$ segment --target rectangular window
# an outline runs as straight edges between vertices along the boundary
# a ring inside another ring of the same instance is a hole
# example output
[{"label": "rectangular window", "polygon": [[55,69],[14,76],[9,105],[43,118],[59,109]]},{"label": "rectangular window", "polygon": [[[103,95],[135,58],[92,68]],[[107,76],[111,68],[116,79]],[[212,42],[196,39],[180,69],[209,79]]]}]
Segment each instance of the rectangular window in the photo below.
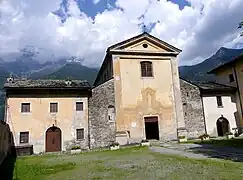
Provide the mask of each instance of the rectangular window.
[{"label": "rectangular window", "polygon": [[218,107],[222,107],[223,105],[222,101],[222,97],[220,96],[215,97],[217,98],[217,103]]},{"label": "rectangular window", "polygon": [[141,64],[141,76],[144,77],[153,77],[153,73],[152,62],[148,61],[143,61],[139,64]]},{"label": "rectangular window", "polygon": [[21,111],[22,113],[26,112],[30,112],[30,103],[22,103],[21,106]]},{"label": "rectangular window", "polygon": [[58,111],[58,103],[50,103],[50,113],[57,113]]},{"label": "rectangular window", "polygon": [[84,138],[84,129],[83,128],[81,129],[76,129],[76,136],[77,140],[83,140]]},{"label": "rectangular window", "polygon": [[233,74],[230,74],[229,76],[229,80],[230,82],[234,82],[234,78]]},{"label": "rectangular window", "polygon": [[83,111],[83,102],[76,102],[76,111]]},{"label": "rectangular window", "polygon": [[29,143],[29,132],[20,132],[20,144],[25,143]]}]

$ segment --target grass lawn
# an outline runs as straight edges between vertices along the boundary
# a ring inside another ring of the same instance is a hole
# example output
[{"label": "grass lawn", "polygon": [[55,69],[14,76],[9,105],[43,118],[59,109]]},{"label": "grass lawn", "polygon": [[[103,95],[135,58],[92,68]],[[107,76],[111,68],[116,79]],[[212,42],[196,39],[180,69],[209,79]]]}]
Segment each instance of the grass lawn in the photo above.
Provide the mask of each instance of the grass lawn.
[{"label": "grass lawn", "polygon": [[212,139],[203,141],[199,140],[189,140],[185,143],[203,144],[213,144],[211,145],[226,147],[224,146],[239,148],[243,148],[243,139],[241,138],[236,138],[234,139]]},{"label": "grass lawn", "polygon": [[15,166],[14,179],[19,180],[70,180],[91,179],[95,180],[100,179],[110,180],[123,179],[141,180],[168,179],[174,180],[179,179],[191,180],[212,179],[243,179],[243,163],[227,161],[197,160],[173,156],[167,156],[152,152],[147,148],[133,147],[114,151],[92,152],[73,155],[51,155],[39,156],[21,157],[17,159]]}]

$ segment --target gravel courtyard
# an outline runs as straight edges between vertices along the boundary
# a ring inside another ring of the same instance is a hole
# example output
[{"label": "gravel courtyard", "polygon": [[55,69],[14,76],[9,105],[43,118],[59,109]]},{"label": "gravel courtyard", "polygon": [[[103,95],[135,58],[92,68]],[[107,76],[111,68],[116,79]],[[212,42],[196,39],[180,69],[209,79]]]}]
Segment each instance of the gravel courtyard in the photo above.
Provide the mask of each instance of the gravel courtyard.
[{"label": "gravel courtyard", "polygon": [[211,160],[206,158],[200,159],[196,159],[184,157],[181,157],[175,154],[174,155],[164,154],[152,151],[148,148],[134,147],[132,148],[127,148],[116,151],[90,152],[80,154],[70,155],[65,154],[61,155],[49,155],[39,156],[21,157],[17,159],[13,175],[15,180],[51,180],[64,180],[97,179],[104,179],[108,180],[125,179],[149,180],[158,179],[183,179],[187,180],[220,179],[243,179],[243,163],[224,160]]}]

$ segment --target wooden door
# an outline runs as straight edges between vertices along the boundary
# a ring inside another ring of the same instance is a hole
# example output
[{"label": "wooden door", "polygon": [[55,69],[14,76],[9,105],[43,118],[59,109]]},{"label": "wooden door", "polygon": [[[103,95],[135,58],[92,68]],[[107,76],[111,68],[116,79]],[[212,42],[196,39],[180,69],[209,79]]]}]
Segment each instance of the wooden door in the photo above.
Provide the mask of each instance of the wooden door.
[{"label": "wooden door", "polygon": [[147,140],[152,139],[160,140],[159,139],[159,132],[158,121],[158,117],[146,117],[144,118],[145,124],[145,130],[146,138]]},{"label": "wooden door", "polygon": [[54,126],[50,128],[46,131],[46,152],[56,152],[61,151],[61,130],[58,128]]}]

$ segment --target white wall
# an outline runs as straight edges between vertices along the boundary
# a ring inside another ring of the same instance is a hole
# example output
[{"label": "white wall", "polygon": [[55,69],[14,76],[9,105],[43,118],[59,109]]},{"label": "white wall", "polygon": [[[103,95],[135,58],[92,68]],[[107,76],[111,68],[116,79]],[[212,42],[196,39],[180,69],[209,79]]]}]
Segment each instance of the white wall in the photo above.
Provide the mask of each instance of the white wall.
[{"label": "white wall", "polygon": [[218,136],[217,127],[216,125],[217,121],[221,116],[222,114],[229,122],[229,124],[231,132],[233,132],[232,129],[237,127],[236,124],[236,120],[234,114],[236,111],[237,113],[236,103],[234,102],[232,102],[231,97],[230,95],[226,96],[228,95],[221,96],[222,98],[223,107],[218,107],[216,98],[215,94],[213,97],[213,95],[211,96],[205,96],[201,99],[203,99],[203,103],[204,109],[205,119],[207,134],[209,134],[211,136]]}]

